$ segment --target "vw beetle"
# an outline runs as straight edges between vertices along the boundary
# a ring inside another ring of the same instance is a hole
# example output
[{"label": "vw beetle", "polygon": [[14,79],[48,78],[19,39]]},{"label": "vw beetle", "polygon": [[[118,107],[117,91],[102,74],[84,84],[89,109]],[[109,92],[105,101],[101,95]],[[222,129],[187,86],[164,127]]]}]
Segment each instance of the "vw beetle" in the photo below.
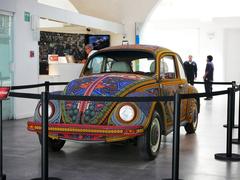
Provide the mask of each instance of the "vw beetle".
[{"label": "vw beetle", "polygon": [[[147,160],[152,160],[156,158],[160,147],[162,135],[166,135],[172,132],[173,126],[173,102],[168,101],[150,102],[113,102],[81,101],[69,101],[49,100],[49,118],[49,137],[48,142],[51,149],[55,151],[59,151],[64,146],[65,140],[69,140],[90,142],[115,142],[128,140],[136,142],[141,156]],[[134,97],[171,96],[177,93],[184,94],[197,93],[197,90],[187,82],[181,59],[179,55],[166,48],[156,46],[142,45],[124,45],[111,47],[100,50],[91,56],[89,58],[81,73],[79,78],[69,82],[62,92],[51,92],[55,94],[81,96]],[[181,99],[180,123],[185,129],[187,133],[194,133],[197,127],[199,108],[199,99],[191,98],[193,99]],[[35,132],[39,135],[41,142],[41,103],[39,102],[36,108],[33,119],[28,121],[28,130]]]}]

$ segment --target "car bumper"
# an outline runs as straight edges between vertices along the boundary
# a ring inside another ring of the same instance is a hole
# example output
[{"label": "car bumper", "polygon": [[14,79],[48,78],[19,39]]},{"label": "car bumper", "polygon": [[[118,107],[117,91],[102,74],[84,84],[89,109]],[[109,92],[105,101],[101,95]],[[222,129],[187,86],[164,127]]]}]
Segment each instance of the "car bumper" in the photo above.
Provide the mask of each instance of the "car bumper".
[{"label": "car bumper", "polygon": [[[141,126],[120,126],[100,125],[72,124],[54,123],[56,124],[49,123],[48,126],[48,132],[50,137],[58,139],[66,139],[80,141],[99,141],[110,142],[119,141],[132,138],[134,137],[143,135],[144,131],[143,127]],[[41,133],[42,127],[42,123],[32,121],[28,121],[27,125],[27,129],[30,131],[34,132]]]}]

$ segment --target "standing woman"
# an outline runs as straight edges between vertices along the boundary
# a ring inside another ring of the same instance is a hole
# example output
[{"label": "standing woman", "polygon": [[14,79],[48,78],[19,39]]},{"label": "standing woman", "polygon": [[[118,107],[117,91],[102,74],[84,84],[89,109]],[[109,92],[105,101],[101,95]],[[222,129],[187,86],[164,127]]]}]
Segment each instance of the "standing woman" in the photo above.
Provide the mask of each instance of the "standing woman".
[{"label": "standing woman", "polygon": [[207,62],[204,76],[203,77],[205,85],[205,90],[207,94],[207,98],[206,96],[205,100],[210,100],[212,99],[212,95],[209,94],[212,92],[213,72],[214,74],[214,66],[212,62],[213,58],[211,55],[208,55],[207,58]]}]

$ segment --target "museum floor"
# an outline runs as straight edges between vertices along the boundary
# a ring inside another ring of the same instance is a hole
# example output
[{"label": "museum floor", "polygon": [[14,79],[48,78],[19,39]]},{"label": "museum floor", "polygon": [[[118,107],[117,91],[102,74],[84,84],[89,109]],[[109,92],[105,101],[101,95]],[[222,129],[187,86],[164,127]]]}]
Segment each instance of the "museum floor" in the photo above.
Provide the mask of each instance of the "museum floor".
[{"label": "museum floor", "polygon": [[[67,142],[61,151],[57,153],[49,152],[49,172],[50,176],[60,177],[64,180],[159,180],[163,178],[169,178],[171,174],[172,140],[172,133],[163,140],[158,158],[154,161],[148,162],[142,161],[137,152],[137,147],[130,145],[112,146],[108,144],[83,144],[71,142]],[[196,134],[186,136],[184,128],[181,128],[180,163],[180,178],[187,180],[240,180],[240,162],[227,162],[215,160],[214,153],[226,153],[226,129],[221,126],[226,123],[226,97],[220,97],[216,97],[211,101],[205,101],[201,98],[201,112],[199,118],[199,124]],[[26,130],[26,119],[21,120],[9,121],[3,121],[4,130],[3,134],[4,138],[3,146],[4,152],[4,173],[6,173],[8,180],[27,180],[40,176],[40,146],[36,135]],[[240,145],[233,145],[233,153],[240,153]],[[233,136],[236,137],[236,129]]]}]

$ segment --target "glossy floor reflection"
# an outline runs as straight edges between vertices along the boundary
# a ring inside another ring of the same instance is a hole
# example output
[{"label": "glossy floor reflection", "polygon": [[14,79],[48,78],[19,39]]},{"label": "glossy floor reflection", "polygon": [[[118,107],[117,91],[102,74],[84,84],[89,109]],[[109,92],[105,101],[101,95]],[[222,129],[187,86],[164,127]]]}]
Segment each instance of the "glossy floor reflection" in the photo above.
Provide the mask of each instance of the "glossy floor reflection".
[{"label": "glossy floor reflection", "polygon": [[[168,178],[171,176],[172,138],[172,133],[163,140],[158,158],[154,161],[148,162],[142,161],[137,152],[136,147],[132,145],[118,146],[114,146],[107,144],[83,144],[71,142],[67,142],[61,152],[55,153],[49,152],[49,172],[50,176],[54,176],[66,180],[145,180],[159,180],[163,178]],[[192,135],[186,135],[184,128],[181,128],[180,163],[180,178],[187,180],[240,180],[240,162],[227,162],[215,160],[214,153],[226,153],[226,130],[222,125],[226,123],[226,107],[227,97],[216,97],[211,101],[207,101],[201,100],[201,111],[199,119],[199,123],[197,133]],[[40,146],[36,135],[26,130],[26,118],[25,120],[9,121],[3,122],[4,129],[3,134],[4,140],[3,144],[4,154],[4,172],[7,176],[8,180],[26,180],[40,176],[40,169],[41,165],[40,156]],[[233,153],[240,153],[240,145],[233,145]],[[234,138],[238,132],[234,129]]]}]

